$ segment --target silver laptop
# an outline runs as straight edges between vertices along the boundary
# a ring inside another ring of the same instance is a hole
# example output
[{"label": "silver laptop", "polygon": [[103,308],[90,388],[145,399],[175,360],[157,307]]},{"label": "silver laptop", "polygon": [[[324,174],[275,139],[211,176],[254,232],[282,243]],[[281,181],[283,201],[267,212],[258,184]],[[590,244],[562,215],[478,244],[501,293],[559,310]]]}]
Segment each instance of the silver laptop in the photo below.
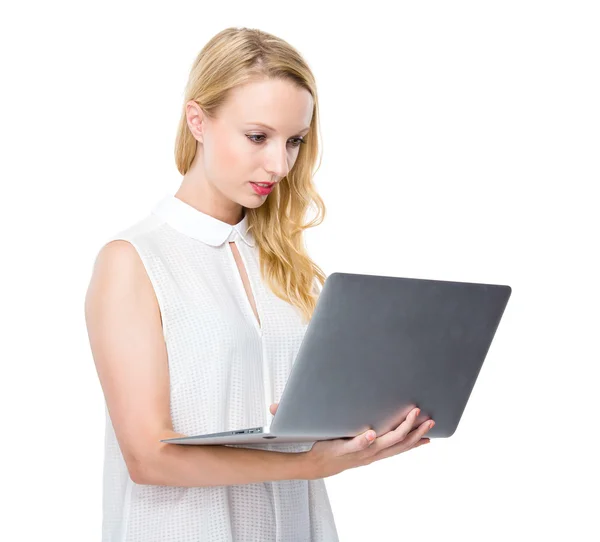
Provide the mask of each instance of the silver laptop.
[{"label": "silver laptop", "polygon": [[224,432],[165,439],[160,442],[192,445],[288,443],[306,443],[339,438],[351,438],[373,428],[378,436],[396,428],[416,405],[422,410],[416,424],[432,418],[437,423],[427,434],[428,438],[450,437],[456,430],[512,291],[511,286],[333,272],[326,279],[280,400],[277,412],[268,426],[245,428]]}]

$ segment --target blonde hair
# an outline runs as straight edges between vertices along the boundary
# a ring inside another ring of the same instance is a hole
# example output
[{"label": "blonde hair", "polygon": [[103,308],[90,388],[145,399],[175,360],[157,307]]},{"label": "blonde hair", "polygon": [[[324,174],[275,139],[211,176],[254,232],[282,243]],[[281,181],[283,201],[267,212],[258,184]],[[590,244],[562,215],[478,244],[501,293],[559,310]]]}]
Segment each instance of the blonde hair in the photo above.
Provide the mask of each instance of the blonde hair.
[{"label": "blonde hair", "polygon": [[[195,101],[209,118],[215,118],[230,89],[246,83],[268,79],[286,80],[309,91],[313,98],[314,108],[310,127],[293,168],[275,187],[263,205],[255,209],[247,209],[249,229],[255,238],[259,252],[261,276],[276,296],[298,308],[306,324],[312,316],[320,290],[316,282],[323,286],[326,276],[322,269],[310,259],[304,245],[303,230],[321,224],[325,216],[326,208],[313,183],[313,168],[318,156],[318,104],[315,81],[310,69],[297,51],[282,39],[257,29],[239,28],[227,28],[217,34],[204,46],[193,63],[185,90],[183,110],[178,128],[175,146],[175,158],[178,171],[185,176],[195,156],[197,142],[187,126],[185,104],[191,100]],[[308,223],[303,223],[304,215],[311,204],[315,205],[318,214]]]}]

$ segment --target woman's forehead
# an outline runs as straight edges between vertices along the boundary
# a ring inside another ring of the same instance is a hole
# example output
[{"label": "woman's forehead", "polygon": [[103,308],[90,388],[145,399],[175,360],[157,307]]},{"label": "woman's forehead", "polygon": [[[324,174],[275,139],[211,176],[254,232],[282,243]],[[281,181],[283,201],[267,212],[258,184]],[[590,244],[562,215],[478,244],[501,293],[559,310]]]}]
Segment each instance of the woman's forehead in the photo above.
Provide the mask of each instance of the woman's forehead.
[{"label": "woman's forehead", "polygon": [[271,81],[253,82],[233,89],[222,110],[223,115],[229,119],[243,124],[260,126],[274,132],[301,132],[310,126],[313,110],[313,104],[312,97],[306,89],[300,89],[288,81]]}]

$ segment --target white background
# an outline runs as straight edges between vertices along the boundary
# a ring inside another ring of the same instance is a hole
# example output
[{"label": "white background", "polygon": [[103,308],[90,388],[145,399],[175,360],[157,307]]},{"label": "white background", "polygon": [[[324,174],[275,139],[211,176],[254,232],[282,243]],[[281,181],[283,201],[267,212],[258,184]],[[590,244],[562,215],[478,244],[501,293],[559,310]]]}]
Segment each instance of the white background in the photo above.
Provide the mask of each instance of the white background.
[{"label": "white background", "polygon": [[229,26],[255,27],[276,34],[298,48],[314,71],[319,90],[323,160],[315,180],[328,208],[324,224],[306,233],[309,252],[328,274],[337,271],[511,285],[512,295],[455,436],[326,480],[341,541],[366,540],[598,540],[598,451],[599,275],[598,257],[600,156],[600,19],[596,2],[506,1],[500,2],[370,2],[363,4],[312,2],[25,2],[3,7],[0,15],[1,95],[2,367],[2,540],[100,540],[104,425],[104,400],[91,355],[84,320],[84,298],[96,253],[109,236],[142,217],[161,196],[175,192],[181,181],[173,160],[174,139],[189,69],[200,48],[216,33]]}]

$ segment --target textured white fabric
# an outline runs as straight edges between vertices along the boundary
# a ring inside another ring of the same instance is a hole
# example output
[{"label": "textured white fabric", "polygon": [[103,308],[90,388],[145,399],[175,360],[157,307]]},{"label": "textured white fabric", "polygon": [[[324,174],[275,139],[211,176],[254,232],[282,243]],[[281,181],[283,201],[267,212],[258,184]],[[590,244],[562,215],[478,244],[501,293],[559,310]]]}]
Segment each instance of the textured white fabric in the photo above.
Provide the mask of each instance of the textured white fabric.
[{"label": "textured white fabric", "polygon": [[[123,239],[135,246],[153,285],[160,307],[169,362],[171,413],[174,430],[187,435],[218,432],[242,428],[267,425],[271,418],[268,405],[279,400],[306,329],[298,310],[273,294],[260,277],[258,251],[251,233],[247,231],[247,216],[234,226],[201,212],[171,194],[159,201],[148,215],[108,240]],[[136,484],[130,478],[105,404],[106,423],[103,489],[103,542],[249,542],[338,541],[338,536],[324,480],[291,480],[227,486],[181,487]],[[260,319],[260,326],[253,312],[228,241],[235,241],[248,276]],[[287,452],[306,451],[312,444],[267,444],[243,446]]]}]

